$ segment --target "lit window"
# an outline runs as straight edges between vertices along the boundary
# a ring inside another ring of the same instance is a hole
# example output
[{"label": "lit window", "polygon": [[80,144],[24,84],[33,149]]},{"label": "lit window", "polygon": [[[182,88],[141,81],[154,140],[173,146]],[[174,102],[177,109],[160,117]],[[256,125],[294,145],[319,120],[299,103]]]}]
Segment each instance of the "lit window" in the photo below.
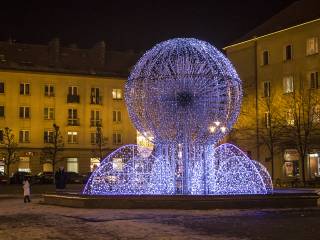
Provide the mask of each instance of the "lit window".
[{"label": "lit window", "polygon": [[113,133],[113,144],[116,145],[122,144],[122,137],[121,133]]},{"label": "lit window", "polygon": [[320,87],[319,85],[318,72],[311,72],[309,76],[310,82],[310,88],[313,89],[318,89]]},{"label": "lit window", "polygon": [[270,97],[270,82],[269,81],[265,81],[263,85],[264,97]]},{"label": "lit window", "polygon": [[287,111],[286,116],[287,123],[289,126],[293,126],[294,124],[294,115],[292,110],[291,109]]},{"label": "lit window", "polygon": [[68,131],[67,134],[67,139],[69,144],[74,144],[78,143],[78,132],[72,131]]},{"label": "lit window", "polygon": [[30,95],[30,84],[28,83],[20,83],[20,95]]},{"label": "lit window", "polygon": [[292,45],[287,45],[286,47],[285,45],[284,52],[284,59],[285,61],[292,60]]},{"label": "lit window", "polygon": [[30,107],[20,107],[19,112],[19,117],[22,118],[27,119],[25,118],[30,118]]},{"label": "lit window", "polygon": [[113,121],[114,123],[118,123],[121,122],[121,111],[113,111]]},{"label": "lit window", "polygon": [[309,55],[317,54],[318,52],[318,38],[316,37],[311,37],[313,38],[308,38],[306,42],[306,54]]},{"label": "lit window", "polygon": [[47,84],[47,86],[46,84],[44,88],[45,96],[49,96],[50,97],[54,96],[54,86],[50,84]]},{"label": "lit window", "polygon": [[285,76],[283,79],[283,89],[284,93],[292,93],[294,90],[293,76]]},{"label": "lit window", "polygon": [[19,133],[19,142],[22,143],[29,143],[30,141],[30,131],[28,130],[20,130]]},{"label": "lit window", "polygon": [[261,60],[262,65],[268,65],[269,63],[269,52],[266,50],[262,52],[262,62]]},{"label": "lit window", "polygon": [[90,158],[90,169],[92,173],[96,168],[98,168],[100,165],[100,159],[98,158]]},{"label": "lit window", "polygon": [[30,167],[30,157],[19,157],[18,170],[20,172],[31,172]]},{"label": "lit window", "polygon": [[49,107],[45,107],[47,108],[44,108],[44,119],[47,120],[53,120],[55,115],[54,112],[55,114],[54,108]]},{"label": "lit window", "polygon": [[67,158],[67,171],[70,172],[74,172],[78,173],[78,158]]},{"label": "lit window", "polygon": [[113,89],[112,94],[112,98],[115,99],[119,100],[122,99],[122,90],[120,89]]},{"label": "lit window", "polygon": [[265,112],[265,124],[266,128],[270,128],[270,122],[271,124],[270,119],[270,112]]}]

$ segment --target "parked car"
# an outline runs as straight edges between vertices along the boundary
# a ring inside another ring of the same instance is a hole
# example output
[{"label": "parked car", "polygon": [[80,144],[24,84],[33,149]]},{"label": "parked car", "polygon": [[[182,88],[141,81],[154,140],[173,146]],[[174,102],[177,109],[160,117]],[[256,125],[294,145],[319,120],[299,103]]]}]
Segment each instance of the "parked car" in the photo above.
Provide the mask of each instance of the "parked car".
[{"label": "parked car", "polygon": [[30,180],[31,183],[33,179],[31,174],[27,172],[20,172],[18,171],[14,173],[10,178],[10,183],[13,184],[22,184],[23,181],[25,177],[28,177]]},{"label": "parked car", "polygon": [[67,184],[74,183],[83,183],[84,177],[78,173],[74,172],[66,172],[67,178]]},{"label": "parked car", "polygon": [[34,180],[36,183],[43,184],[52,184],[54,181],[54,176],[53,172],[39,172],[38,174],[34,176]]},{"label": "parked car", "polygon": [[4,184],[8,183],[9,179],[8,175],[7,177],[3,172],[0,172],[0,184]]}]

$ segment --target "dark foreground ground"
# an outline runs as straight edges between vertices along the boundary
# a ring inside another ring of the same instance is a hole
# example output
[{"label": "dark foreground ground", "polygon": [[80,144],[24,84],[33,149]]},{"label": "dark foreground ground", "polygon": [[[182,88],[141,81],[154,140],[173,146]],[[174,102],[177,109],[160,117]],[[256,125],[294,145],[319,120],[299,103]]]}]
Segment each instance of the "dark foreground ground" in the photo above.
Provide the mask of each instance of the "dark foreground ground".
[{"label": "dark foreground ground", "polygon": [[316,208],[312,209],[250,210],[212,210],[208,211],[182,210],[119,210],[97,209],[81,209],[42,205],[42,198],[33,198],[31,204],[24,204],[21,198],[10,196],[0,198],[0,240],[21,239],[25,240],[34,239],[42,240],[47,239],[69,239],[73,240],[90,239],[220,239],[283,239],[298,240],[320,239],[320,229],[319,225],[320,209]]}]

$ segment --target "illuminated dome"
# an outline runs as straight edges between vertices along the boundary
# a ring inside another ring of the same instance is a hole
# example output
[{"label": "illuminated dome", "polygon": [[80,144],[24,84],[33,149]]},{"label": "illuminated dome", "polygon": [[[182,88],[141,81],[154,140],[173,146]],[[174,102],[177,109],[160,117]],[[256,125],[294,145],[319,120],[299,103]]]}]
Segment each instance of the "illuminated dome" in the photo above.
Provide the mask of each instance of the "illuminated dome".
[{"label": "illuminated dome", "polygon": [[236,72],[228,59],[219,51],[207,42],[189,38],[177,38],[160,43],[145,53],[135,66],[126,84],[125,98],[130,116],[137,130],[148,138],[152,138],[156,143],[182,143],[186,139],[191,143],[209,144],[218,142],[231,128],[238,116],[242,95],[241,82]]}]

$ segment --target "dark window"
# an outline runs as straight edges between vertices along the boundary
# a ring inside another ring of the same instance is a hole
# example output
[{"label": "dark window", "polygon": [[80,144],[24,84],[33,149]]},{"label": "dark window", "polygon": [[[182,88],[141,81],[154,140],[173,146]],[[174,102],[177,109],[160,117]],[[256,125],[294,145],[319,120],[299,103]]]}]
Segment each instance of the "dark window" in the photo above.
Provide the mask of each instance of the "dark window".
[{"label": "dark window", "polygon": [[21,83],[20,86],[20,95],[29,95],[30,93],[30,84],[28,83]]},{"label": "dark window", "polygon": [[311,73],[310,74],[310,88],[313,89],[318,89],[319,87],[318,72],[313,72]]},{"label": "dark window", "polygon": [[19,114],[20,118],[30,118],[30,108],[28,107],[20,107],[19,112]]},{"label": "dark window", "polygon": [[3,134],[3,130],[0,130],[0,142],[3,142],[4,137]]},{"label": "dark window", "polygon": [[4,91],[4,82],[0,82],[0,93],[4,93],[5,89]]},{"label": "dark window", "polygon": [[268,65],[269,63],[269,55],[268,51],[264,51],[263,54],[263,65]]},{"label": "dark window", "polygon": [[0,106],[0,117],[5,117],[5,107],[4,106]]},{"label": "dark window", "polygon": [[285,49],[285,60],[291,60],[292,58],[292,46],[291,45],[287,45]]}]

